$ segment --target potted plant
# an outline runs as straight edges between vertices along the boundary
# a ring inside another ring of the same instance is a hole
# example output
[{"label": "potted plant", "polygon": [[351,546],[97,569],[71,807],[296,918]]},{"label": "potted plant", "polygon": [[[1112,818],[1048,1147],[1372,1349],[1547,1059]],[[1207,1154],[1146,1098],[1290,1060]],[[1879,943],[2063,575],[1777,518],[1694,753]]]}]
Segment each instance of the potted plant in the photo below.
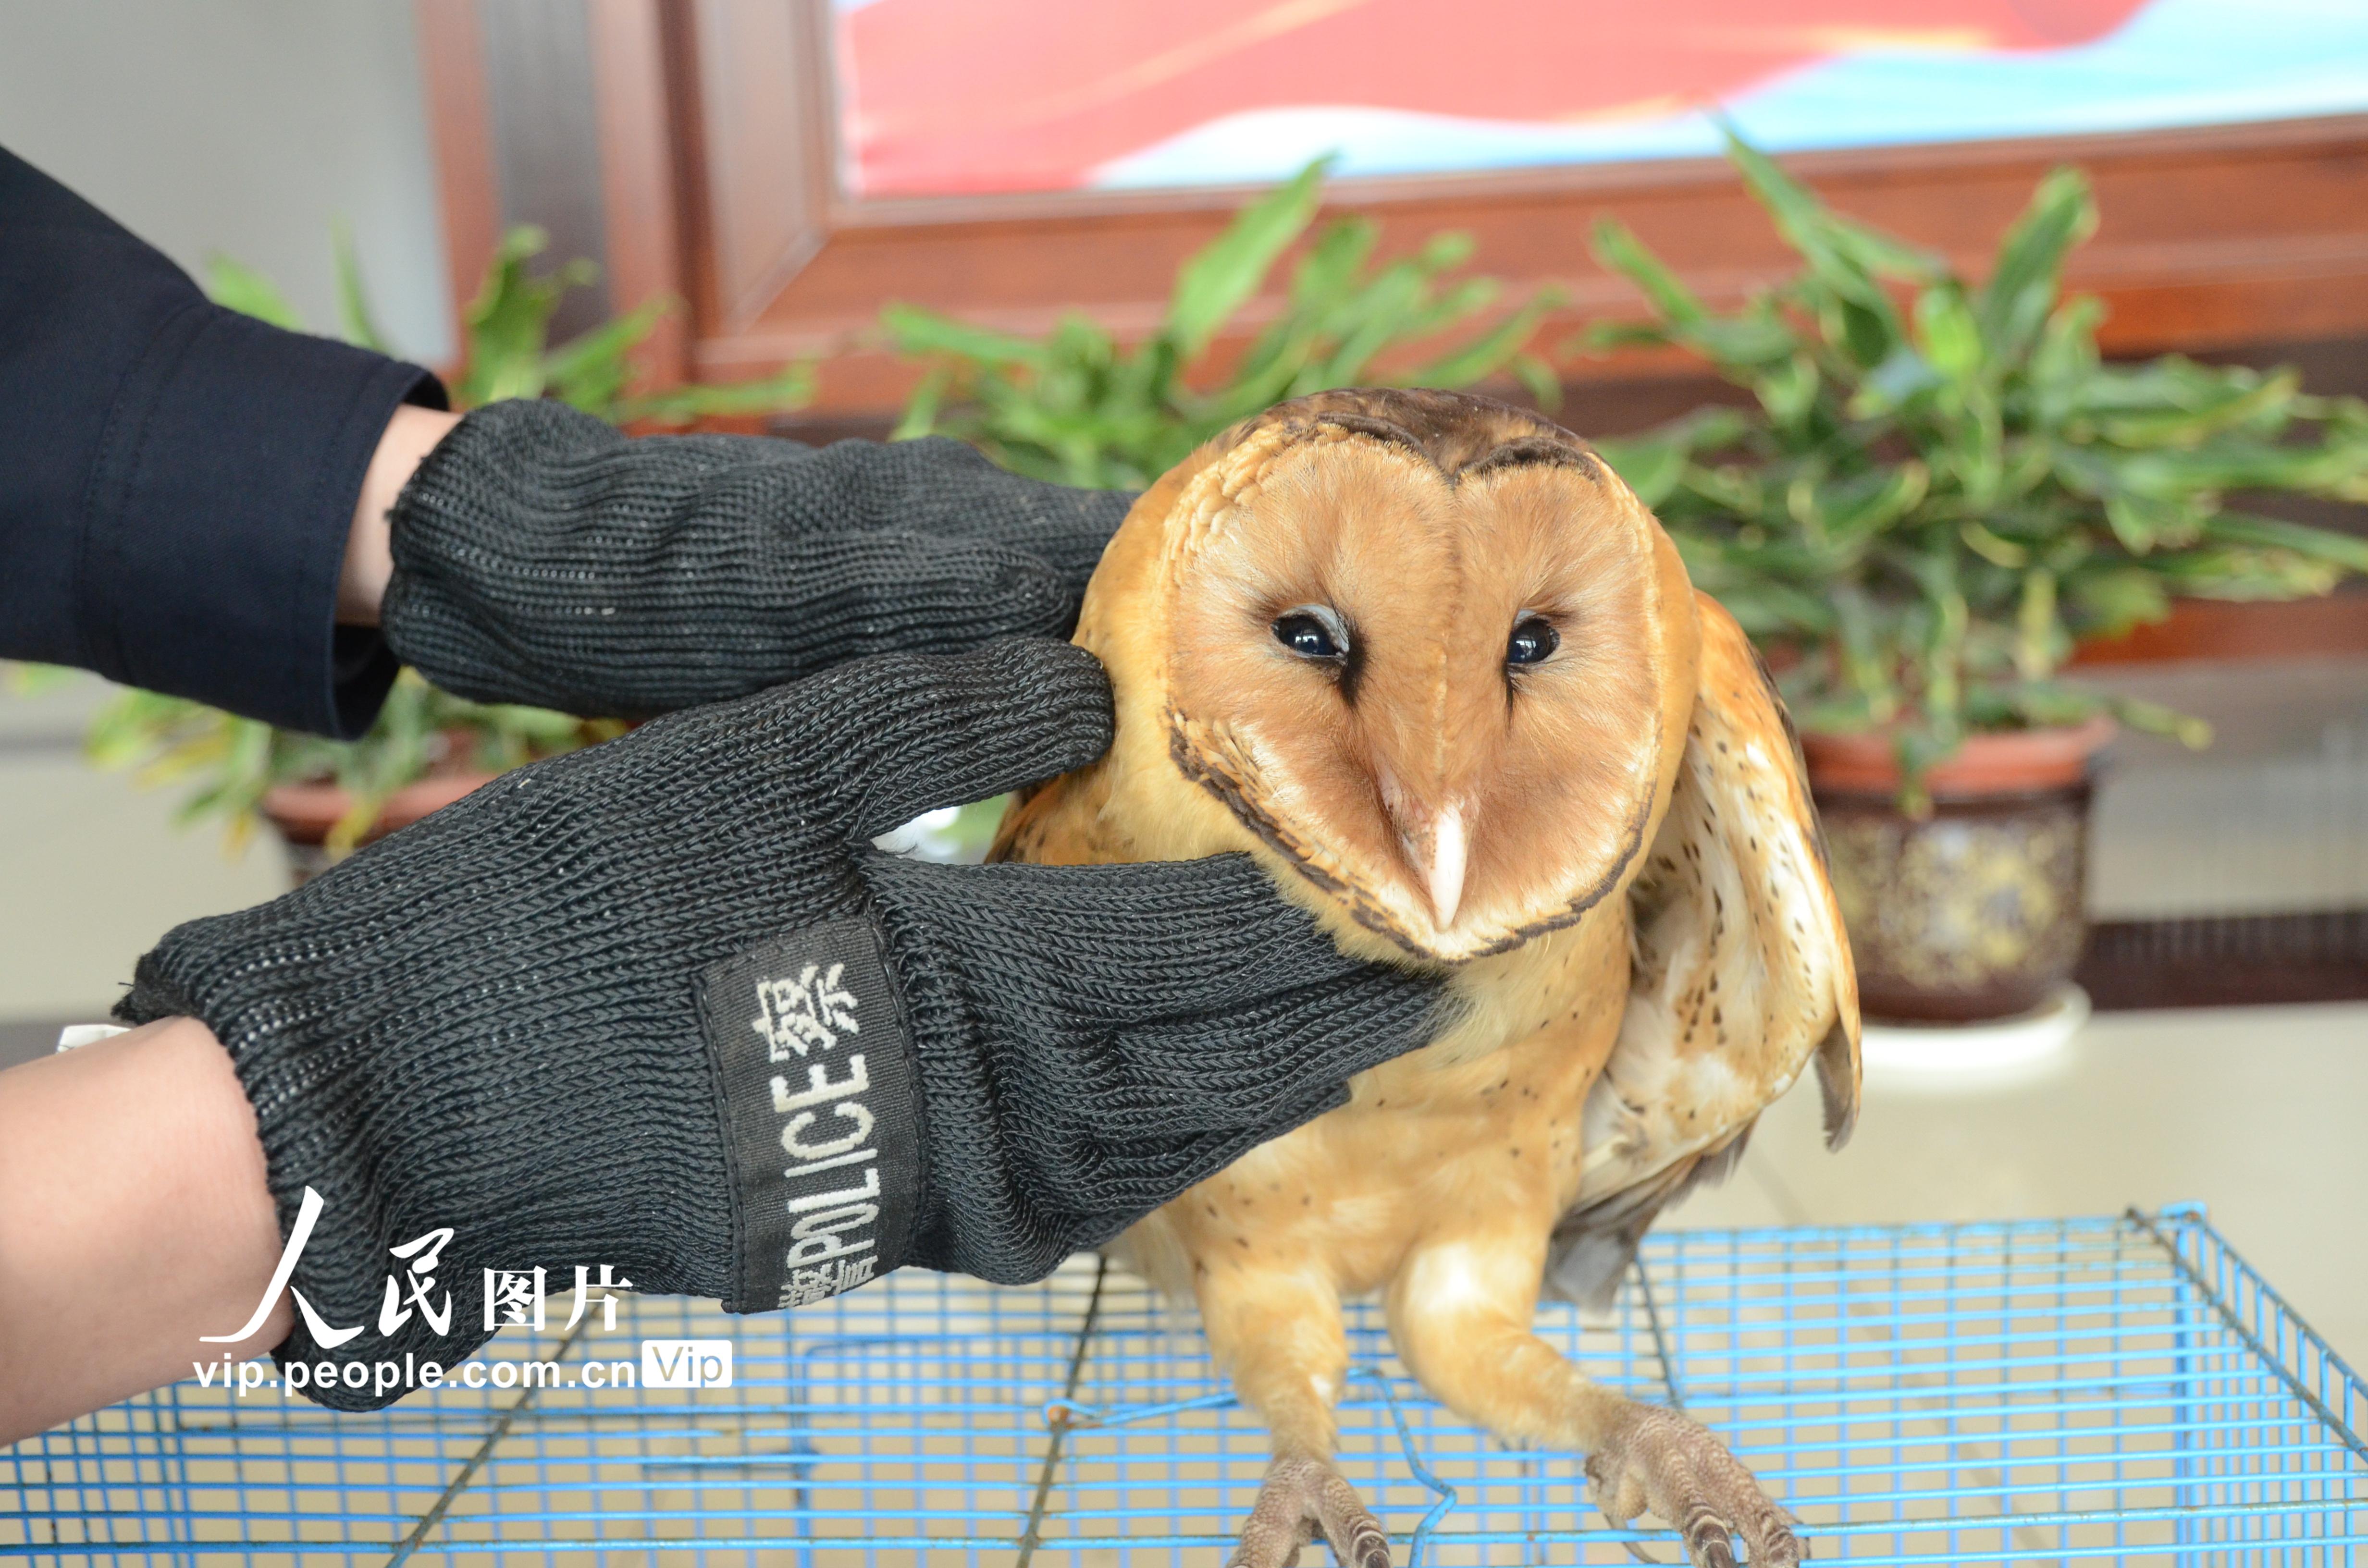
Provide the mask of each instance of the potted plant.
[{"label": "potted plant", "polygon": [[2086,180],[2069,168],[2051,173],[2002,239],[1987,279],[1970,282],[1937,256],[1834,213],[1771,162],[1731,137],[1732,157],[1803,267],[1732,313],[1713,312],[1618,222],[1598,226],[1597,255],[1639,286],[1653,311],[1648,324],[1598,326],[1588,347],[1644,343],[1691,350],[1750,396],[1742,406],[1705,408],[1601,450],[1673,534],[1694,581],[1726,604],[1768,655],[1799,722],[1869,1017],[1909,1022],[1998,1018],[2038,1007],[2065,984],[2083,945],[2086,812],[2093,761],[2118,722],[2206,744],[2201,722],[2060,678],[2077,640],[2112,637],[2165,615],[2176,596],[2271,600],[2327,593],[2343,573],[2368,570],[2368,541],[2260,515],[2230,500],[2276,491],[2368,501],[2368,406],[2305,394],[2294,371],[2209,367],[2175,356],[2126,366],[2101,362],[2095,340],[2100,301],[2059,295],[2063,259],[2097,222]]},{"label": "potted plant", "polygon": [[[533,709],[463,701],[404,670],[368,733],[350,744],[279,729],[188,700],[139,691],[123,692],[94,717],[85,751],[99,766],[136,769],[144,781],[188,785],[180,819],[222,819],[235,846],[260,819],[270,823],[289,846],[292,875],[300,882],[360,844],[407,824],[511,767],[620,734],[625,725]],[[673,303],[655,301],[554,348],[547,346],[548,324],[564,293],[594,275],[582,260],[538,278],[527,267],[546,243],[541,231],[522,226],[505,235],[466,319],[467,364],[449,390],[462,410],[496,398],[551,395],[615,423],[678,424],[704,416],[759,414],[798,405],[811,394],[813,367],[795,363],[774,377],[736,386],[679,386],[648,397],[627,395],[631,353]],[[296,331],[303,327],[270,281],[233,262],[219,259],[209,271],[209,290],[218,301]],[[337,246],[344,332],[349,340],[383,352],[349,247],[340,234]]]},{"label": "potted plant", "polygon": [[1213,363],[1208,348],[1315,220],[1328,160],[1319,160],[1241,210],[1224,233],[1182,264],[1160,327],[1144,342],[1128,348],[1084,316],[1068,317],[1041,341],[993,332],[909,304],[890,304],[881,319],[891,342],[930,366],[906,409],[898,437],[940,433],[966,439],[1008,470],[1082,487],[1144,488],[1212,435],[1279,401],[1334,388],[1379,383],[1461,389],[1498,375],[1513,377],[1550,406],[1559,391],[1553,370],[1527,347],[1558,296],[1543,290],[1509,311],[1493,312],[1502,285],[1486,277],[1449,278],[1474,253],[1468,234],[1439,233],[1411,255],[1376,265],[1377,224],[1361,215],[1336,219],[1311,239],[1291,274],[1282,311],[1230,366]]}]

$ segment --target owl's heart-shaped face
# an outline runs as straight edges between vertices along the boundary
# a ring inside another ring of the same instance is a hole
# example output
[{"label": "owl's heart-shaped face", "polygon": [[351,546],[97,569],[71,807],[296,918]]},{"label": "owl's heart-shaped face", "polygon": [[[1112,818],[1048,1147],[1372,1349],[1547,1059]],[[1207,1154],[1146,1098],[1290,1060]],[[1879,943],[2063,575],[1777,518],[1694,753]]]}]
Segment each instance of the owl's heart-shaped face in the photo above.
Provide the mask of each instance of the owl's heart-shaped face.
[{"label": "owl's heart-shaped face", "polygon": [[1159,574],[1167,631],[1165,684],[1173,760],[1360,921],[1420,956],[1452,961],[1508,948],[1581,915],[1631,874],[1666,796],[1694,683],[1695,619],[1681,567],[1649,512],[1576,437],[1525,412],[1458,394],[1366,391],[1287,403],[1237,431],[1178,494]]}]

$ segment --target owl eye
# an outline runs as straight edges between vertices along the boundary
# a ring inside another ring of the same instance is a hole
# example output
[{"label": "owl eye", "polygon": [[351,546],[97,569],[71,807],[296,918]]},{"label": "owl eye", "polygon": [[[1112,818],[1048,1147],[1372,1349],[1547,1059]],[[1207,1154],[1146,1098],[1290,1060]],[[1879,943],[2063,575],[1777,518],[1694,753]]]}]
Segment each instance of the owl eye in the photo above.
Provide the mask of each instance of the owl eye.
[{"label": "owl eye", "polygon": [[1554,627],[1541,617],[1531,616],[1520,619],[1513,629],[1507,646],[1506,662],[1510,666],[1531,665],[1543,662],[1558,648],[1560,638]]},{"label": "owl eye", "polygon": [[1349,639],[1345,629],[1333,615],[1314,606],[1286,611],[1270,624],[1276,640],[1294,653],[1306,658],[1319,660],[1344,660],[1349,653]]}]

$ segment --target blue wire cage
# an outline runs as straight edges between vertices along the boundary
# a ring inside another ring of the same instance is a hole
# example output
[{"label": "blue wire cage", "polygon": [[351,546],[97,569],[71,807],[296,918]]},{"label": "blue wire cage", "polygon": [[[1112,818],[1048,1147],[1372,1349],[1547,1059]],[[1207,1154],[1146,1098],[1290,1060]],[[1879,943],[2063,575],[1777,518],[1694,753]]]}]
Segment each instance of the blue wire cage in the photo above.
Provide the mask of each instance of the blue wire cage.
[{"label": "blue wire cage", "polygon": [[[485,1354],[509,1388],[441,1389],[371,1415],[336,1416],[268,1387],[239,1396],[187,1381],[0,1451],[0,1559],[397,1562],[416,1553],[492,1563],[523,1554],[661,1564],[763,1561],[808,1568],[1053,1563],[1086,1568],[1223,1562],[1265,1469],[1265,1436],[1212,1366],[1195,1320],[1114,1267],[1079,1258],[1042,1287],[1007,1290],[911,1271],[791,1315],[740,1319],[672,1299],[629,1301],[614,1330],[502,1337]],[[1548,1306],[1539,1330],[1600,1380],[1708,1422],[1802,1519],[1819,1560],[2368,1563],[2368,1390],[2191,1208],[2105,1219],[1956,1226],[1668,1232],[1651,1237],[1607,1321]],[[1571,1454],[1505,1450],[1426,1398],[1392,1357],[1377,1312],[1352,1311],[1353,1374],[1342,1403],[1343,1465],[1414,1565],[1683,1561],[1673,1535],[1607,1528]],[[645,1338],[728,1339],[735,1355],[733,1385],[689,1391],[585,1386],[622,1381]]]}]

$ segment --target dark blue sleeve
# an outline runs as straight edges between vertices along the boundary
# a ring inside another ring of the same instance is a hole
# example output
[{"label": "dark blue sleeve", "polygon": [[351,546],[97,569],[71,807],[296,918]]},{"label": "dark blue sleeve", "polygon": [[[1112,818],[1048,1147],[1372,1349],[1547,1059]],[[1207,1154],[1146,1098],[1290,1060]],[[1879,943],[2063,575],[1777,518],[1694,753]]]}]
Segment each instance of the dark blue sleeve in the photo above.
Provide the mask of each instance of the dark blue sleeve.
[{"label": "dark blue sleeve", "polygon": [[165,257],[47,176],[0,148],[0,656],[82,666],[122,683],[189,698],[284,726],[350,738],[369,726],[393,678],[396,664],[376,631],[335,625],[336,593],[351,518],[370,458],[394,409],[405,401],[443,407],[443,389],[427,371],[331,340],[283,331],[213,304]]}]

